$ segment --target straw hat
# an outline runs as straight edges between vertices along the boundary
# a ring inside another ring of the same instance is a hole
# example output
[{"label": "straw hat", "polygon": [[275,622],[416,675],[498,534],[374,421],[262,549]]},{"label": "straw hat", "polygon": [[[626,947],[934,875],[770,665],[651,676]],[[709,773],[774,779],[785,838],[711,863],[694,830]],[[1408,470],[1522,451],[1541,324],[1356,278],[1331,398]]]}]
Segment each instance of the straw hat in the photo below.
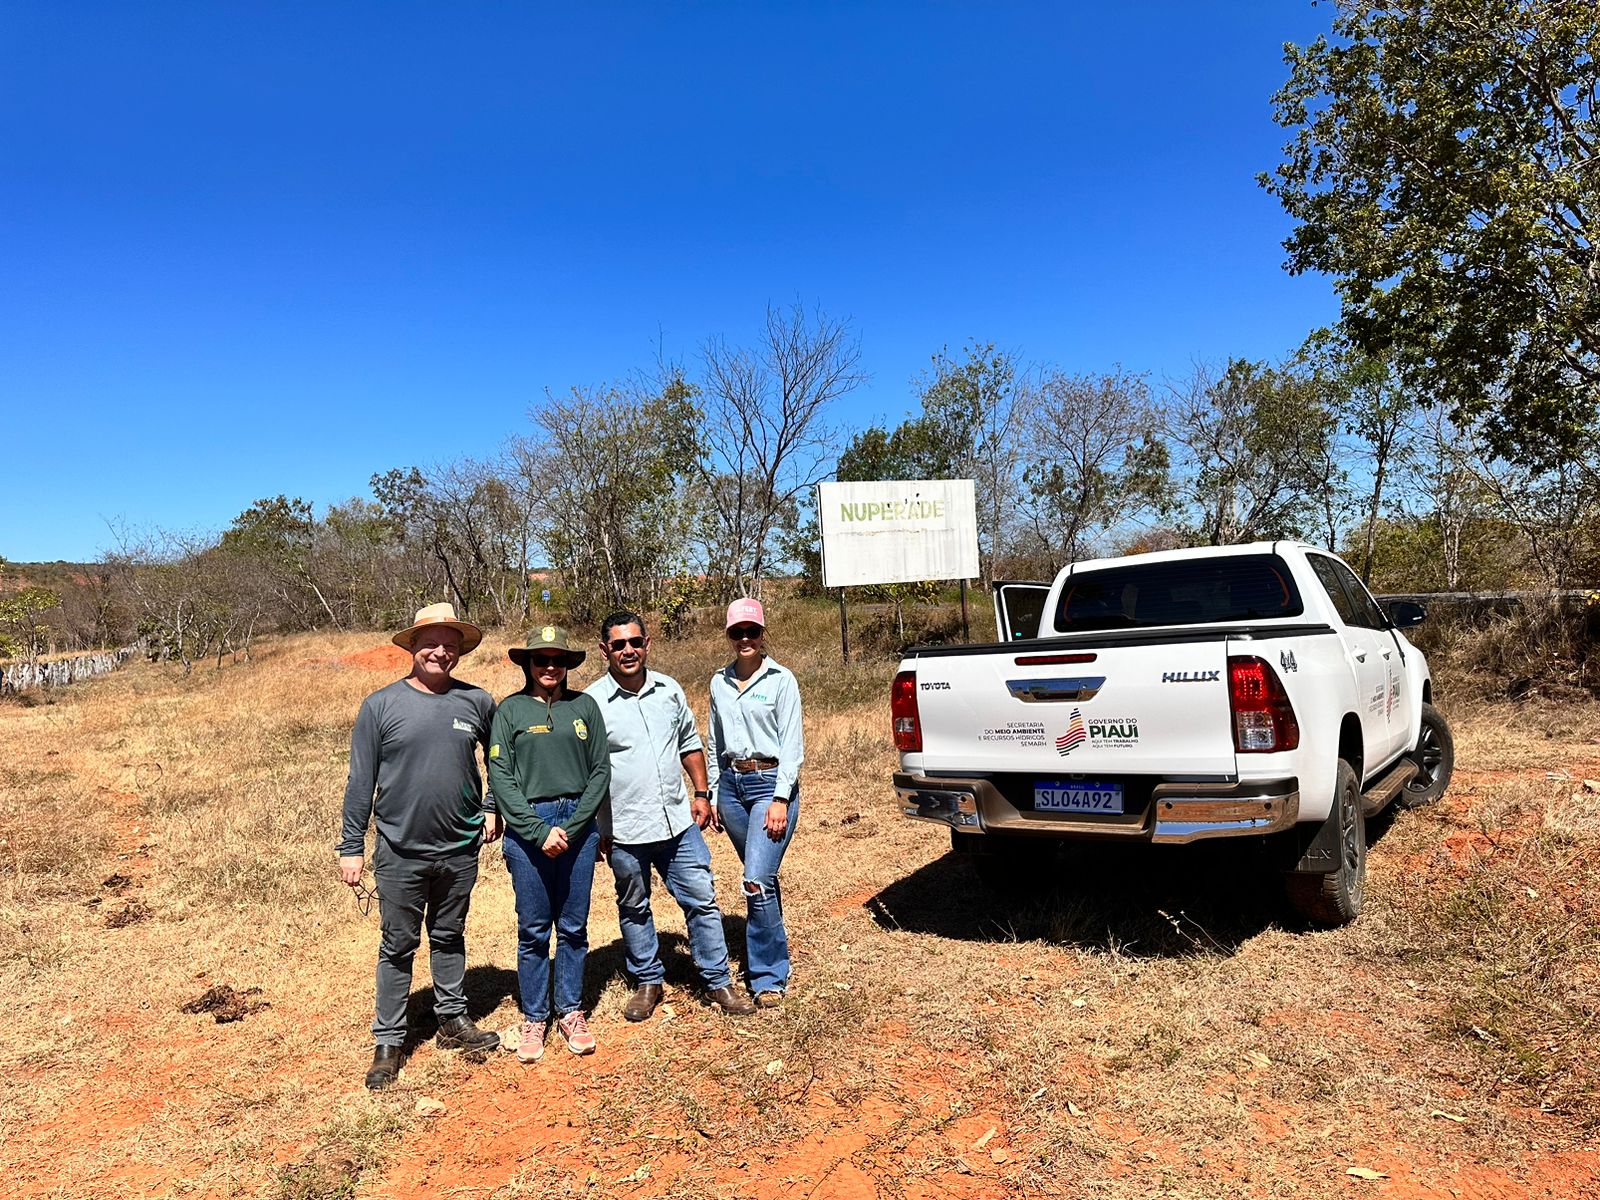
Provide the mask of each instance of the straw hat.
[{"label": "straw hat", "polygon": [[452,604],[445,602],[427,606],[417,611],[412,626],[394,634],[391,642],[404,649],[411,650],[415,636],[424,628],[441,625],[455,629],[461,634],[462,642],[460,653],[464,655],[477,647],[482,639],[483,633],[478,627],[457,618]]},{"label": "straw hat", "polygon": [[528,658],[534,651],[555,649],[566,653],[566,665],[570,670],[585,661],[586,651],[572,648],[568,631],[561,627],[548,625],[529,632],[526,647],[512,647],[508,649],[508,658],[520,665],[526,665]]}]

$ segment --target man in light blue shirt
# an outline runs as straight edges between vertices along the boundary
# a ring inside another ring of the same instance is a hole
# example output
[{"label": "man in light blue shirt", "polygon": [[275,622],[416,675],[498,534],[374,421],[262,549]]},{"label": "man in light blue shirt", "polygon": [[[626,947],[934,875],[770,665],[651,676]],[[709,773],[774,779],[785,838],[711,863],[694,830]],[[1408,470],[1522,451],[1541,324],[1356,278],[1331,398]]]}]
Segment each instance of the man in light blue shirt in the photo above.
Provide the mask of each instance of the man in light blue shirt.
[{"label": "man in light blue shirt", "polygon": [[[628,1021],[648,1020],[663,997],[665,974],[650,905],[652,867],[684,912],[691,952],[712,1002],[728,1014],[746,1016],[756,1012],[753,1002],[733,990],[722,917],[716,902],[710,855],[701,829],[714,824],[703,744],[681,685],[668,676],[646,669],[650,640],[640,614],[622,610],[607,617],[601,626],[600,649],[608,664],[608,673],[586,689],[603,713],[611,757],[610,797],[599,816],[603,847],[614,873],[627,970],[636,987],[623,1012]],[[696,787],[692,800],[683,782],[686,771]]]}]

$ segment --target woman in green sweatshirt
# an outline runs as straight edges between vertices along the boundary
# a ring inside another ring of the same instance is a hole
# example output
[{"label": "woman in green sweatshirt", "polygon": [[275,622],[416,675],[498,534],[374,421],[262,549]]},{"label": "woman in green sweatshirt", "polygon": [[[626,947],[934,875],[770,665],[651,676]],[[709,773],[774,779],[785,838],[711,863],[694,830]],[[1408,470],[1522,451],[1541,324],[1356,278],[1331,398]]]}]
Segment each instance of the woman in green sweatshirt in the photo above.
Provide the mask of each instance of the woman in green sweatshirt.
[{"label": "woman in green sweatshirt", "polygon": [[532,633],[525,648],[512,648],[507,655],[524,668],[525,688],[501,701],[492,725],[488,772],[493,798],[505,824],[504,854],[514,888],[518,925],[518,982],[523,1018],[519,1060],[531,1063],[542,1056],[551,1006],[550,940],[553,926],[557,937],[554,974],[556,1028],[573,1054],[592,1053],[596,1044],[581,1007],[583,971],[588,947],[587,921],[598,850],[597,809],[609,792],[610,770],[607,737],[599,707],[589,695],[567,688],[567,671],[584,661],[585,652],[570,647],[567,631],[548,625]]}]

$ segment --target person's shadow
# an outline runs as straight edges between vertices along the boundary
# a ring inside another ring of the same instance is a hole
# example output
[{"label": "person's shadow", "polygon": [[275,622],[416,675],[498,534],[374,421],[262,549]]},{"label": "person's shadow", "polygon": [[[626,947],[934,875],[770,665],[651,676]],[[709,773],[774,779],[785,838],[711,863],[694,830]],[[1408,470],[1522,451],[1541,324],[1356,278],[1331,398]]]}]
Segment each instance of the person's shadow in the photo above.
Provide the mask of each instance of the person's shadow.
[{"label": "person's shadow", "polygon": [[[518,979],[514,967],[475,965],[466,970],[464,980],[468,1016],[476,1023],[487,1019],[508,998],[519,1001]],[[620,937],[607,944],[590,947],[585,966],[582,1002],[586,1012],[592,1012],[613,980],[620,979],[631,988],[627,975],[624,945]],[[668,986],[686,993],[697,994],[705,991],[701,975],[693,960],[685,934],[658,928],[658,944]],[[412,990],[407,1003],[407,1035],[403,1048],[408,1055],[438,1033],[438,1022],[434,1009],[436,992],[431,984]],[[746,919],[742,914],[724,914],[723,919],[734,985],[738,985],[744,963]]]},{"label": "person's shadow", "polygon": [[[485,1019],[495,1011],[506,997],[515,997],[517,993],[516,971],[501,966],[484,964],[472,966],[465,971],[464,982],[468,1017],[476,1023]],[[434,1009],[436,992],[431,984],[412,991],[407,1004],[407,1036],[402,1048],[408,1056],[419,1045],[435,1036],[439,1027]]]},{"label": "person's shadow", "polygon": [[[592,1012],[612,980],[620,980],[631,990],[633,983],[626,970],[625,946],[620,936],[604,946],[591,946],[585,971],[583,1002],[586,1010]],[[686,935],[671,929],[661,929],[658,923],[657,936],[660,956],[665,974],[665,984],[676,991],[698,995],[704,994],[705,985],[699,969],[694,962]],[[744,967],[747,922],[745,915],[724,913],[722,917],[733,987],[738,988]]]}]

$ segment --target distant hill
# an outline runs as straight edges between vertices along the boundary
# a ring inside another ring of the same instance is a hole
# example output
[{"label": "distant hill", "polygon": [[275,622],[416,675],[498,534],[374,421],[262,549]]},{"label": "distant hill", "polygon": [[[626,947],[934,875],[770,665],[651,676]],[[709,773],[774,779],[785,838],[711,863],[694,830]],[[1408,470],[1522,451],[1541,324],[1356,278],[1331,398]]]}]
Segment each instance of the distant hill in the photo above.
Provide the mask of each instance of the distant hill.
[{"label": "distant hill", "polygon": [[86,583],[99,568],[98,564],[60,561],[31,563],[7,561],[0,562],[0,591],[11,591],[28,586],[39,586],[59,590]]}]

